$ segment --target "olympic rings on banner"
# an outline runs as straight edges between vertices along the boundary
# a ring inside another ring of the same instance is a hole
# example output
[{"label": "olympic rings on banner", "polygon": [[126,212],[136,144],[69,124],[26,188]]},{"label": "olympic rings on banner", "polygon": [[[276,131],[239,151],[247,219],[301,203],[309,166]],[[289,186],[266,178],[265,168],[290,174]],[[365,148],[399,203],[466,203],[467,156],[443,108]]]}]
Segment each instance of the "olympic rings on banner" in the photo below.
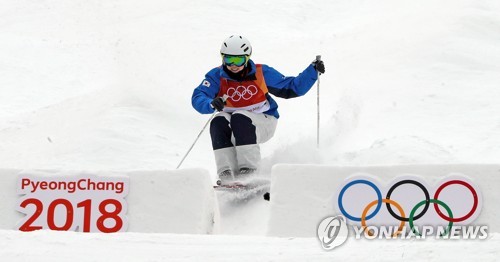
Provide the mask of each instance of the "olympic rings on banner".
[{"label": "olympic rings on banner", "polygon": [[362,220],[361,217],[356,217],[352,216],[346,212],[343,206],[342,200],[344,194],[347,189],[353,185],[358,184],[365,184],[373,188],[375,191],[377,195],[377,206],[373,213],[366,217],[367,221],[368,220],[374,217],[379,211],[381,207],[382,203],[382,195],[380,190],[373,182],[366,180],[354,180],[345,185],[340,192],[338,199],[338,205],[340,209],[344,216],[351,220],[359,222]]},{"label": "olympic rings on banner", "polygon": [[[451,210],[448,205],[441,201],[436,199],[431,199],[430,201],[424,200],[420,202],[411,210],[409,218],[409,222],[411,230],[418,236],[420,236],[420,234],[416,228],[414,226],[414,214],[419,207],[425,204],[428,205],[428,202],[432,202],[436,205],[440,205],[444,207],[448,213],[449,217],[453,219],[453,215]],[[446,231],[444,232],[446,236],[450,231],[452,227],[453,223],[453,221],[449,221],[448,227]]]},{"label": "olympic rings on banner", "polygon": [[[366,229],[366,220],[369,220],[379,213],[382,203],[386,203],[386,207],[392,217],[400,221],[401,221],[400,228],[404,225],[405,222],[409,222],[412,229],[414,228],[414,221],[419,219],[426,214],[431,203],[434,203],[434,208],[440,217],[449,223],[448,227],[451,228],[454,222],[461,222],[467,220],[477,211],[479,204],[479,198],[477,193],[473,186],[467,182],[457,179],[448,181],[440,185],[435,192],[434,196],[431,200],[429,192],[423,184],[415,180],[407,179],[399,181],[390,187],[386,195],[385,199],[382,199],[382,194],[380,189],[372,182],[366,179],[359,179],[351,181],[342,187],[338,196],[338,207],[343,215],[350,220],[360,222]],[[473,203],[472,207],[468,213],[461,217],[454,218],[451,210],[448,205],[439,199],[440,193],[447,187],[456,184],[466,187],[472,194],[473,198]],[[367,185],[373,189],[377,195],[377,199],[367,205],[364,209],[361,217],[356,217],[346,211],[343,202],[344,195],[349,188],[357,184],[363,184]],[[418,203],[411,211],[409,217],[405,217],[405,213],[400,204],[390,198],[396,188],[404,184],[411,184],[420,188],[425,195],[425,199]],[[396,207],[401,215],[397,215],[393,210],[391,205]],[[439,206],[442,206],[448,214],[447,216],[441,212]],[[374,211],[368,215],[367,214],[374,205],[377,205]],[[420,213],[416,214],[416,211],[422,206],[424,206]]]},{"label": "olympic rings on banner", "polygon": [[468,188],[471,192],[473,196],[474,200],[473,206],[469,212],[465,216],[458,218],[448,217],[443,214],[439,209],[438,205],[435,202],[434,207],[436,211],[440,217],[447,221],[456,222],[460,222],[465,220],[471,217],[475,212],[478,206],[478,198],[477,193],[473,187],[469,184],[463,181],[459,180],[452,180],[445,183],[438,188],[435,193],[434,198],[434,199],[438,199],[439,195],[443,189],[449,185],[453,184],[457,184],[462,185]]},{"label": "olympic rings on banner", "polygon": [[[367,205],[364,210],[361,217],[361,223],[364,229],[368,228],[367,227],[366,222],[366,215],[370,208],[376,204],[378,204],[378,200],[375,200]],[[382,199],[382,202],[386,203],[386,205],[393,205],[397,208],[403,218],[405,216],[404,211],[400,204],[392,200],[388,199]],[[404,228],[405,222],[406,221],[403,220],[402,219],[397,231],[393,234],[393,238],[394,237],[401,233]],[[371,236],[372,235],[373,235],[372,231],[367,233]]]},{"label": "olympic rings on banner", "polygon": [[[424,193],[426,202],[425,201],[425,206],[421,213],[416,216],[415,216],[414,220],[416,220],[420,218],[426,213],[428,208],[429,208],[430,203],[429,202],[430,198],[428,190],[421,183],[414,180],[412,180],[406,179],[408,180],[403,180],[398,182],[391,187],[388,191],[386,197],[386,199],[390,199],[390,197],[393,191],[399,186],[405,184],[413,184],[419,187]],[[395,218],[401,221],[405,221],[408,222],[409,218],[399,216],[395,214],[391,207],[389,203],[387,203],[386,206],[390,214]]]}]

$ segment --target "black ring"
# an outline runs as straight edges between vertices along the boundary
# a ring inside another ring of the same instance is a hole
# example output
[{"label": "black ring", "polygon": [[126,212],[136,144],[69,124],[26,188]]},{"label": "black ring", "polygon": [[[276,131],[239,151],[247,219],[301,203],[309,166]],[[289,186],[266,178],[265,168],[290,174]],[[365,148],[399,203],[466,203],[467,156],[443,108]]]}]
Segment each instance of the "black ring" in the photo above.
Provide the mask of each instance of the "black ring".
[{"label": "black ring", "polygon": [[[426,202],[423,210],[418,215],[414,217],[414,221],[422,217],[427,211],[430,205],[430,196],[428,190],[421,183],[414,180],[402,180],[393,185],[388,191],[386,197],[386,199],[390,199],[390,197],[393,191],[399,186],[403,184],[413,184],[419,187],[424,193]],[[389,212],[392,216],[400,221],[404,221],[408,222],[410,218],[405,218],[398,215],[392,210],[392,208],[389,203],[386,203],[386,206]]]}]

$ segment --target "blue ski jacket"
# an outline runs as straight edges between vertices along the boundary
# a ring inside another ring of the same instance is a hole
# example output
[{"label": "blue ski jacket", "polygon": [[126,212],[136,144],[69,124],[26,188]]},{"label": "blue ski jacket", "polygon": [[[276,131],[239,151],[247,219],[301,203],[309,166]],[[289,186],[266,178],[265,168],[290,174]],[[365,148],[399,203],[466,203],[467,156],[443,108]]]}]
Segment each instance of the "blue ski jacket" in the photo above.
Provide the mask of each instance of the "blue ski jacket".
[{"label": "blue ski jacket", "polygon": [[[274,99],[268,94],[287,99],[305,95],[311,88],[317,79],[317,72],[312,64],[307,67],[302,73],[295,77],[285,76],[270,66],[262,64],[262,68],[263,76],[268,89],[266,96],[271,108],[262,113],[280,118],[277,110],[278,105]],[[235,81],[223,69],[221,65],[209,71],[205,76],[205,78],[194,91],[192,97],[192,106],[199,112],[203,114],[208,114],[213,113],[215,109],[211,107],[211,101],[219,94],[221,79],[226,79],[230,81]],[[256,67],[253,61],[249,60],[249,71],[246,77],[250,77],[256,73]]]}]

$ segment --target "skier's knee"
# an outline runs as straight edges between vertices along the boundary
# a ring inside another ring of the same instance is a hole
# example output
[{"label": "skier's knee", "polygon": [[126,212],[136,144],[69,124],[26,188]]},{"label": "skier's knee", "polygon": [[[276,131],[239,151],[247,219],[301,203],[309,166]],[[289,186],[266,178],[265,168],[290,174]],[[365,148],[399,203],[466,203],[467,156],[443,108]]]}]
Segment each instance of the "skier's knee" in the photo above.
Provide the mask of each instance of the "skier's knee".
[{"label": "skier's knee", "polygon": [[242,145],[255,144],[257,143],[256,134],[256,127],[252,123],[252,119],[247,116],[243,114],[238,113],[233,115],[231,118],[231,127],[236,141],[236,145]]},{"label": "skier's knee", "polygon": [[220,117],[216,117],[211,121],[210,126],[210,131],[211,133],[220,131],[229,128],[229,122],[225,117],[219,116]]},{"label": "skier's knee", "polygon": [[217,116],[211,121],[210,126],[210,133],[212,140],[212,146],[214,150],[228,147],[233,146],[232,142],[231,141],[231,130],[229,126],[229,122],[225,117],[221,116]]}]

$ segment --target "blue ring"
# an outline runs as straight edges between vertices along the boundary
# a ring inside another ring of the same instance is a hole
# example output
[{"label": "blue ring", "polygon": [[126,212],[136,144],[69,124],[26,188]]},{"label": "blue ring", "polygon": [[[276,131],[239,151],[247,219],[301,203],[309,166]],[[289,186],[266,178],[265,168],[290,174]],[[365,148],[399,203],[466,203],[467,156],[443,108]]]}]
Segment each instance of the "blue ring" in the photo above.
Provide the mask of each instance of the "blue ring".
[{"label": "blue ring", "polygon": [[377,194],[378,202],[376,208],[371,214],[366,217],[366,221],[372,218],[378,213],[381,208],[382,204],[382,196],[381,192],[377,186],[374,183],[367,180],[354,180],[345,185],[340,192],[338,199],[338,205],[340,210],[344,216],[353,221],[356,221],[360,222],[362,218],[358,217],[354,217],[348,214],[345,210],[342,203],[342,199],[344,194],[347,189],[353,185],[358,184],[365,184],[373,188]]}]

